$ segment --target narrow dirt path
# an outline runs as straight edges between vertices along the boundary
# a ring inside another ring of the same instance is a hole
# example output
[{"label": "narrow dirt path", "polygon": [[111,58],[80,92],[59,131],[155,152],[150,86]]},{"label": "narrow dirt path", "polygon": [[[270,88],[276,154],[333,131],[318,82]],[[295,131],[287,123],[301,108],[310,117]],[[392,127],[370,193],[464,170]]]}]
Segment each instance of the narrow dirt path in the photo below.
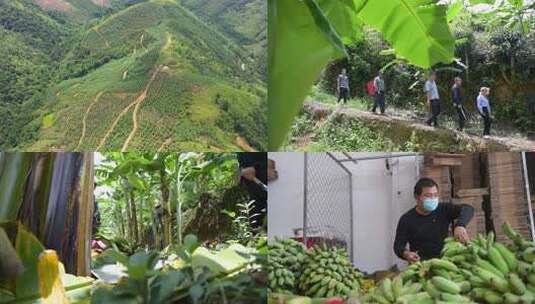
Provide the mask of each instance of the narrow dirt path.
[{"label": "narrow dirt path", "polygon": [[237,136],[235,141],[236,145],[246,152],[257,152],[257,150],[252,147],[243,137],[239,136]]},{"label": "narrow dirt path", "polygon": [[161,65],[160,65],[152,75],[151,78],[148,83],[141,95],[135,100],[135,106],[133,114],[133,126],[132,130],[123,145],[121,152],[125,152],[130,142],[139,128],[138,116],[139,110],[143,101],[146,99],[149,90],[151,85],[159,73],[163,68],[165,66]]},{"label": "narrow dirt path", "polygon": [[135,105],[135,101],[134,101],[124,108],[114,121],[104,136],[99,143],[99,145],[96,150],[96,151],[100,151],[106,142],[108,138],[114,130],[116,126],[122,117],[127,114],[130,109],[131,108]]},{"label": "narrow dirt path", "polygon": [[101,91],[96,96],[93,101],[88,107],[83,117],[82,126],[82,133],[77,146],[74,151],[78,151],[81,146],[86,134],[87,126],[87,117],[90,112],[92,108],[99,100],[103,94],[105,92]]},{"label": "narrow dirt path", "polygon": [[408,128],[432,134],[449,134],[450,137],[455,139],[473,143],[480,147],[499,146],[509,151],[516,151],[535,150],[535,141],[527,139],[496,136],[491,136],[488,140],[479,136],[445,128],[436,128],[425,125],[422,121],[413,120],[408,118],[391,115],[385,116],[373,114],[368,111],[364,111],[352,108],[338,108],[311,101],[307,101],[304,105],[304,110],[313,116],[313,120],[320,121],[326,119],[332,114],[336,114],[344,116],[348,118],[371,123],[379,123],[392,124],[400,128]]},{"label": "narrow dirt path", "polygon": [[144,45],[143,44],[144,38],[144,34],[143,32],[140,38],[140,44],[141,48],[145,49]]},{"label": "narrow dirt path", "polygon": [[173,139],[172,138],[168,138],[159,148],[157,151],[159,153],[163,151],[167,146],[171,144]]},{"label": "narrow dirt path", "polygon": [[151,77],[144,90],[137,98],[121,111],[108,130],[105,135],[101,140],[96,150],[98,151],[103,147],[106,142],[108,138],[114,130],[117,125],[123,116],[127,114],[130,109],[135,106],[146,98],[148,90],[153,81],[156,77],[160,70],[160,66],[156,71],[154,71]]},{"label": "narrow dirt path", "polygon": [[107,48],[111,47],[109,42],[99,30],[96,27],[92,29],[99,35],[99,36],[104,42]]}]

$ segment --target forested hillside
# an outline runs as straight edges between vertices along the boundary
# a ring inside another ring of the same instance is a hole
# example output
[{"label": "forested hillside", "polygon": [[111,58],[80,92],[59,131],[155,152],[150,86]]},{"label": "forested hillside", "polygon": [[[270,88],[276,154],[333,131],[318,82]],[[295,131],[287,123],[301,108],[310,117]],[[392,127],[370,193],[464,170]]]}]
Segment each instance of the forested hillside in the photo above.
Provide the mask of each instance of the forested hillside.
[{"label": "forested hillside", "polygon": [[34,98],[45,89],[51,78],[58,62],[62,57],[65,51],[64,45],[69,33],[70,26],[65,19],[55,18],[43,11],[37,6],[30,3],[14,0],[16,1],[0,1],[0,60],[0,112],[0,148],[7,148],[16,146],[23,139],[20,131],[30,118],[32,106],[35,102]]},{"label": "forested hillside", "polygon": [[267,37],[267,1],[261,0],[221,0],[217,1],[209,0],[181,0],[183,5],[199,16],[210,25],[227,35],[237,43],[246,47],[256,58],[260,70],[265,73],[267,70],[265,66],[266,59]]},{"label": "forested hillside", "polygon": [[[196,15],[173,0],[129,1],[58,0],[41,2],[17,1],[3,5],[11,10],[3,10],[0,35],[9,37],[10,46],[0,46],[1,65],[6,65],[12,76],[0,80],[6,84],[0,92],[0,120],[2,124],[0,146],[5,149],[56,150],[153,150],[157,149],[208,150],[262,149],[265,143],[265,86],[255,60],[257,54],[246,48],[255,43],[255,36],[243,42],[227,30],[215,30]],[[252,9],[249,19],[258,18]],[[31,18],[24,15],[32,13],[40,18]],[[31,36],[16,31],[31,31]]]}]

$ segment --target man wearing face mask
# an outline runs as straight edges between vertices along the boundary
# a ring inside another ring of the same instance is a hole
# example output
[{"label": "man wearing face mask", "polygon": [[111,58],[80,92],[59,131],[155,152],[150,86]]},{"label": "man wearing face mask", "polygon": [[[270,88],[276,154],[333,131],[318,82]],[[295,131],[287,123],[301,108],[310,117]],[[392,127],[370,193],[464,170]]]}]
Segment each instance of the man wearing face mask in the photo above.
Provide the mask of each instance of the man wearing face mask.
[{"label": "man wearing face mask", "polygon": [[[405,213],[400,219],[398,223],[394,245],[394,251],[398,257],[405,260],[411,264],[423,260],[439,257],[449,230],[451,225],[453,225],[454,236],[456,240],[465,243],[470,239],[465,228],[472,218],[474,214],[474,209],[471,205],[461,204],[439,203],[439,188],[437,183],[433,180],[429,178],[421,178],[416,184],[414,188],[414,194],[417,204],[414,208]],[[408,243],[410,248],[405,247]]]}]

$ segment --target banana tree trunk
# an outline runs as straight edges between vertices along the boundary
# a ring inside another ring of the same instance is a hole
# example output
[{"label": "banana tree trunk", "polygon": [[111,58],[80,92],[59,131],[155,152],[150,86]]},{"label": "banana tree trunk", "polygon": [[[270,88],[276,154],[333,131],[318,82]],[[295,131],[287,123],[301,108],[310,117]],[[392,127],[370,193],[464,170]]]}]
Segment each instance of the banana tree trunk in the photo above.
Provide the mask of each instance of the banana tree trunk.
[{"label": "banana tree trunk", "polygon": [[89,275],[90,250],[89,246],[90,242],[93,210],[93,153],[0,153],[0,221],[20,221],[34,234],[38,237],[41,242],[47,248],[56,250],[68,273],[83,275]]},{"label": "banana tree trunk", "polygon": [[133,222],[132,222],[134,238],[136,244],[139,244],[139,232],[137,216],[137,209],[136,204],[135,197],[132,190],[131,189],[129,196],[131,211]]},{"label": "banana tree trunk", "polygon": [[132,218],[130,202],[128,185],[126,180],[123,180],[122,183],[124,197],[125,203],[125,210],[127,222],[125,226],[127,232],[125,235],[128,239],[132,240],[134,239],[133,230],[134,232],[132,225],[133,221]]},{"label": "banana tree trunk", "polygon": [[44,232],[44,241],[45,247],[56,250],[64,264],[67,272],[79,275],[88,275],[90,253],[88,249],[91,237],[92,218],[94,201],[93,196],[93,185],[94,181],[93,168],[93,153],[58,153],[55,157],[47,214]]},{"label": "banana tree trunk", "polygon": [[31,171],[31,167],[34,155],[30,153],[8,153],[2,152],[0,155],[0,222],[5,221],[15,221],[18,215],[24,198],[26,181]]},{"label": "banana tree trunk", "polygon": [[90,268],[91,262],[91,248],[90,244],[92,237],[94,206],[94,162],[93,153],[84,153],[84,164],[80,176],[79,204],[78,220],[79,218],[77,240],[78,238],[77,261],[77,267],[76,274],[78,275],[89,276],[91,272]]},{"label": "banana tree trunk", "polygon": [[50,192],[54,168],[55,154],[49,153],[36,153],[34,158],[31,173],[26,188],[26,192],[20,215],[21,222],[33,232],[38,239],[44,240],[44,230],[46,221],[48,200]]},{"label": "banana tree trunk", "polygon": [[179,161],[180,155],[181,154],[177,154],[176,163],[176,176],[175,193],[176,203],[175,201],[176,207],[176,216],[177,234],[178,246],[182,245],[182,220],[181,203],[181,199],[180,197],[182,181],[181,180],[182,171],[183,167],[181,166]]},{"label": "banana tree trunk", "polygon": [[171,232],[171,221],[169,216],[171,208],[170,209],[169,192],[169,186],[168,181],[166,177],[165,165],[161,165],[159,173],[160,177],[160,204],[163,210],[162,214],[163,230],[163,239],[162,246],[165,247],[169,245],[171,237],[170,238]]}]

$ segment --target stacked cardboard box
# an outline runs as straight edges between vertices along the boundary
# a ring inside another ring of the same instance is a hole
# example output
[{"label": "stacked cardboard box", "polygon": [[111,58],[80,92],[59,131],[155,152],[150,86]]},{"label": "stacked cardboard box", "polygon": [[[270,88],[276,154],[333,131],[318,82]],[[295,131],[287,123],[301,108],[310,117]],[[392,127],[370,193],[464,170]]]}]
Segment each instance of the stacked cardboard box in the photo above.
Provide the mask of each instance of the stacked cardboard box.
[{"label": "stacked cardboard box", "polygon": [[475,210],[474,216],[466,228],[467,228],[468,233],[471,238],[475,237],[478,233],[486,234],[485,218],[485,214],[482,208],[483,196],[488,194],[488,188],[475,188],[473,189],[462,189],[457,192],[457,198],[453,199],[453,203],[460,204],[467,204],[473,207]]},{"label": "stacked cardboard box", "polygon": [[501,226],[504,222],[509,222],[513,228],[520,232],[525,238],[530,238],[529,214],[523,178],[521,153],[490,153],[488,156],[488,164],[489,182],[494,225],[497,233],[497,240],[502,241],[506,239],[502,231]]},{"label": "stacked cardboard box", "polygon": [[452,168],[457,167],[462,165],[463,155],[455,154],[444,154],[439,153],[435,154],[431,154],[425,155],[424,162],[424,166],[421,173],[422,176],[431,178],[439,184],[439,188],[441,200],[446,201],[451,201],[452,196]]},{"label": "stacked cardboard box", "polygon": [[494,224],[498,240],[502,241],[506,238],[502,231],[501,226],[504,222],[508,222],[526,238],[530,239],[529,213],[523,177],[522,157],[520,153],[507,153],[473,154],[466,154],[462,155],[452,154],[432,154],[426,155],[421,174],[434,179],[440,186],[441,200],[469,204],[475,208],[475,216],[467,228],[471,238],[478,233],[486,233],[485,214],[482,208],[483,196],[490,194],[491,220]]},{"label": "stacked cardboard box", "polygon": [[453,168],[453,186],[456,192],[461,189],[469,189],[478,188],[482,186],[481,175],[481,169],[480,154],[475,153],[473,154],[465,154],[462,160],[461,166],[457,166]]}]

